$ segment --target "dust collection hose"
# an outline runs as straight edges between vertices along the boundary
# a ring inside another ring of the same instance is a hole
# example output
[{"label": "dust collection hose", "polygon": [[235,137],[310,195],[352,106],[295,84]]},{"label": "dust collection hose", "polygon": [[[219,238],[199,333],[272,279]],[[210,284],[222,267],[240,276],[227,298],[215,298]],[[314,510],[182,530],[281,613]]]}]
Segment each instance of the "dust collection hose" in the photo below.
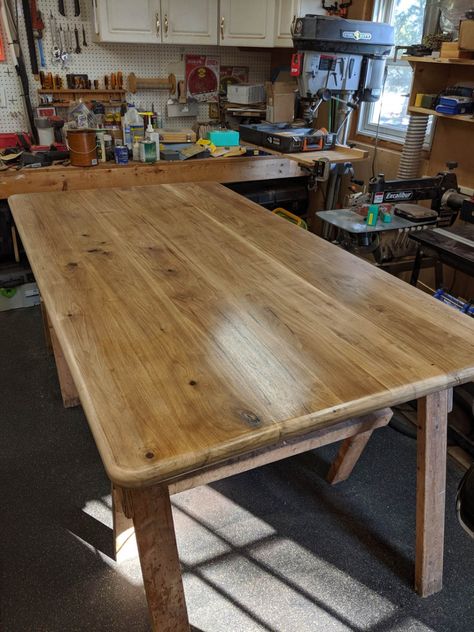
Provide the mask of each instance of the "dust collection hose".
[{"label": "dust collection hose", "polygon": [[410,118],[407,131],[402,153],[397,177],[401,179],[413,179],[420,176],[420,168],[421,154],[425,140],[429,117],[426,115],[410,115]]}]

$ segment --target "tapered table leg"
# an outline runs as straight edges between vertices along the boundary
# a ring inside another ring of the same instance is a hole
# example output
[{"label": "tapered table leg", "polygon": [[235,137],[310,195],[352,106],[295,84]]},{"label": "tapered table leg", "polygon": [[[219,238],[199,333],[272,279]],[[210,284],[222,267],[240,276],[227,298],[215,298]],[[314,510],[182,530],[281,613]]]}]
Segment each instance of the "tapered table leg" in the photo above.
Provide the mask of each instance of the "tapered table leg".
[{"label": "tapered table leg", "polygon": [[441,391],[427,396],[418,400],[417,470],[416,542],[415,585],[416,590],[421,596],[425,597],[440,591],[442,587],[444,541],[447,429],[448,391]]},{"label": "tapered table leg", "polygon": [[344,440],[335,459],[332,463],[325,479],[331,484],[335,484],[346,480],[350,475],[373,432],[371,429],[370,431],[360,433],[348,438]]},{"label": "tapered table leg", "polygon": [[122,490],[126,495],[126,503],[130,508],[135,528],[136,539],[153,632],[189,632],[189,626],[175,535],[168,487],[156,485],[148,488]]}]

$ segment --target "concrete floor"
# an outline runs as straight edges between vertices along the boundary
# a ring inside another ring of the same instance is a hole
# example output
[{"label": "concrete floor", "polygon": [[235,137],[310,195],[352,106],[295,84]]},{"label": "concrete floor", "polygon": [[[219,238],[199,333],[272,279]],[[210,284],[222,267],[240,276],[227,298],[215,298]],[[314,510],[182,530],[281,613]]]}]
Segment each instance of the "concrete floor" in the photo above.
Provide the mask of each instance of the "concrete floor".
[{"label": "concrete floor", "polygon": [[[458,525],[454,511],[455,492],[461,473],[451,462],[448,469],[445,586],[441,594],[422,600],[412,592],[415,521],[415,442],[388,428],[377,431],[350,480],[336,488],[329,487],[322,478],[336,449],[335,445],[179,495],[172,499],[190,619],[197,632],[406,632],[474,631],[474,544]],[[0,313],[1,350],[0,359],[1,431],[1,608],[0,629],[4,632],[143,632],[150,630],[138,561],[134,560],[118,567],[111,558],[111,525],[109,485],[80,407],[66,411],[62,406],[53,362],[44,349],[38,308]]]}]

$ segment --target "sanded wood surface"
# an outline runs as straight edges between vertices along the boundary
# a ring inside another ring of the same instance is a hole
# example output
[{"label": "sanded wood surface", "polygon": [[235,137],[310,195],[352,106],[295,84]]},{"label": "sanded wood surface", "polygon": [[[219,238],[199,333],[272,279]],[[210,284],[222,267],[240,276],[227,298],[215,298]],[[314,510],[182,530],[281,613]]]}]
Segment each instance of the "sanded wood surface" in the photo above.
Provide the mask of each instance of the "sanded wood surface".
[{"label": "sanded wood surface", "polygon": [[150,186],[109,191],[107,196],[98,191],[18,195],[9,201],[51,319],[110,479],[125,487],[151,485],[325,426],[450,387],[474,377],[474,321],[314,235],[300,229],[215,183]]},{"label": "sanded wood surface", "polygon": [[161,160],[154,164],[131,162],[127,165],[118,165],[108,162],[93,167],[53,166],[44,168],[0,171],[0,199],[6,199],[11,195],[23,193],[92,189],[172,183],[177,182],[198,182],[209,181],[225,183],[245,181],[255,181],[303,176],[304,174],[295,162],[281,157],[269,156],[252,156],[233,158],[213,158],[179,161],[165,161]]}]

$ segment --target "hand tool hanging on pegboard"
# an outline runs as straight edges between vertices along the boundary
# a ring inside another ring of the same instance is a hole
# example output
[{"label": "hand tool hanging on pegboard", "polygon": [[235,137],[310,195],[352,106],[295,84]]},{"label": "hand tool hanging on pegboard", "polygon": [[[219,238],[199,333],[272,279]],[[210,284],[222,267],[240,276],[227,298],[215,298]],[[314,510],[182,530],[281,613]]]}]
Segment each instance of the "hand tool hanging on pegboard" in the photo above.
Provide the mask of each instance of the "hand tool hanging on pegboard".
[{"label": "hand tool hanging on pegboard", "polygon": [[22,6],[28,45],[30,59],[30,63],[33,74],[37,80],[39,74],[35,43],[30,5],[30,0],[22,0]]},{"label": "hand tool hanging on pegboard", "polygon": [[10,50],[15,68],[21,84],[22,96],[29,129],[35,143],[38,143],[38,135],[34,123],[34,117],[29,92],[29,85],[28,76],[18,35],[18,25],[13,18],[13,14],[8,0],[3,0],[0,4],[0,13],[5,35],[6,42]]},{"label": "hand tool hanging on pegboard", "polygon": [[37,8],[36,4],[36,0],[30,0],[30,6],[34,38],[37,40],[41,67],[45,69],[46,65],[43,44],[43,31],[45,27],[44,24],[41,13]]},{"label": "hand tool hanging on pegboard", "polygon": [[[58,0],[58,10],[60,14],[64,17],[66,16],[66,13],[64,0]],[[74,0],[74,16],[77,17],[81,14],[80,0]]]}]

